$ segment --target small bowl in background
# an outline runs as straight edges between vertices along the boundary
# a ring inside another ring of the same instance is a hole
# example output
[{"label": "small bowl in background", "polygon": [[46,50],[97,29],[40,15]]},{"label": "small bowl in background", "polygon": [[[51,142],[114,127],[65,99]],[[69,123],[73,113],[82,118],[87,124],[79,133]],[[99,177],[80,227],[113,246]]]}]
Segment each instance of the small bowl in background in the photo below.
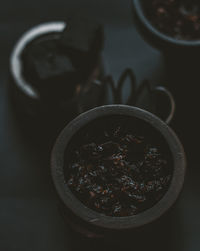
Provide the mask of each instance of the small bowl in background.
[{"label": "small bowl in background", "polygon": [[147,41],[153,46],[167,53],[174,53],[179,54],[184,53],[188,54],[193,53],[199,53],[200,51],[200,40],[190,40],[190,41],[179,39],[174,38],[168,35],[163,33],[151,24],[151,22],[146,16],[144,7],[145,5],[148,1],[144,0],[132,0],[132,6],[134,18],[134,20],[140,33],[146,41]]}]

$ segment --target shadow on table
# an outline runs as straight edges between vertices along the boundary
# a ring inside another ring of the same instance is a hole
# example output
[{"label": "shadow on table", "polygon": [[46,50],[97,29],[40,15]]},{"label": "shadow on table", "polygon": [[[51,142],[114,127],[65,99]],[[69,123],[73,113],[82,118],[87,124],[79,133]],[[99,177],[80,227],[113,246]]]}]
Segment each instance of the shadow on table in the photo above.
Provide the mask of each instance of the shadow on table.
[{"label": "shadow on table", "polygon": [[168,87],[173,94],[176,101],[176,115],[174,120],[172,126],[176,131],[184,146],[188,160],[193,159],[197,153],[198,149],[198,143],[199,133],[200,122],[198,113],[198,109],[200,104],[200,94],[199,90],[200,80],[200,70],[198,61],[198,55],[192,55],[188,56],[183,54],[181,57],[175,58],[171,58],[170,56],[165,58],[166,68],[166,72]]},{"label": "shadow on table", "polygon": [[162,250],[163,251],[170,251],[174,250],[179,251],[183,251],[182,243],[176,240],[181,240],[181,233],[182,235],[181,228],[182,230],[181,223],[180,214],[176,207],[166,215],[160,219],[157,223],[143,231],[139,233],[131,232],[128,236],[121,238],[123,239],[118,238],[108,239],[87,239],[80,235],[70,230],[69,231],[69,236],[68,236],[70,243],[71,250],[75,251],[84,250],[91,251],[95,250],[98,251],[102,250],[107,251],[113,250],[118,251],[124,250],[125,251],[134,250],[134,249],[142,251],[150,250],[158,251]]}]

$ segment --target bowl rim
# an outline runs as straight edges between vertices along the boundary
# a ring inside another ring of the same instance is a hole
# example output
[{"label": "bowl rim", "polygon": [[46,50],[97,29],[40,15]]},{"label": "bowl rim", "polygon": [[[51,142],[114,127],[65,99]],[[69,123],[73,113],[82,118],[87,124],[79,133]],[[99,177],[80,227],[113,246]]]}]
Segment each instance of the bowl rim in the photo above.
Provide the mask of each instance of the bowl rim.
[{"label": "bowl rim", "polygon": [[163,33],[157,29],[151,23],[144,13],[142,5],[141,0],[132,0],[132,4],[138,17],[143,24],[150,32],[158,37],[162,40],[169,43],[173,44],[177,46],[188,47],[199,47],[200,45],[200,39],[198,40],[189,40],[179,39],[181,40],[176,39],[171,36],[167,35],[168,34]]},{"label": "bowl rim", "polygon": [[22,67],[21,56],[23,51],[29,43],[30,43],[35,39],[43,35],[45,35],[56,32],[62,32],[65,28],[67,24],[66,22],[62,21],[51,21],[53,22],[42,23],[31,28],[24,33],[19,39],[15,45],[12,52],[11,51],[10,62],[10,72],[15,83],[18,88],[26,95],[30,98],[36,100],[40,99],[40,95],[39,93],[29,82],[24,79],[22,72]]},{"label": "bowl rim", "polygon": [[[51,155],[51,173],[54,185],[58,194],[58,195],[66,207],[76,216],[85,222],[96,227],[98,227],[109,230],[126,230],[140,227],[152,222],[157,219],[167,211],[176,201],[181,191],[183,186],[186,168],[186,160],[184,150],[182,145],[178,138],[171,128],[164,122],[153,114],[142,109],[125,105],[107,105],[95,108],[80,115],[68,124],[59,135],[53,148]],[[148,123],[155,128],[158,132],[162,134],[171,150],[174,164],[174,168],[172,180],[168,190],[161,200],[149,209],[137,215],[125,217],[114,217],[101,214],[87,207],[73,195],[66,183],[63,170],[65,149],[73,136],[83,127],[95,119],[106,116],[109,115],[121,115],[135,117]]]}]

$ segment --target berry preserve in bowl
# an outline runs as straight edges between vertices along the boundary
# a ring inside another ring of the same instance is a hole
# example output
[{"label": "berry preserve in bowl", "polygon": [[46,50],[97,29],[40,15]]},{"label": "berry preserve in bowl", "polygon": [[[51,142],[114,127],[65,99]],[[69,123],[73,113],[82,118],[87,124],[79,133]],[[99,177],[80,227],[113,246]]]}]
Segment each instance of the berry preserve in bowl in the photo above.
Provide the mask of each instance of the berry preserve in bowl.
[{"label": "berry preserve in bowl", "polygon": [[99,107],[89,111],[79,116],[75,119],[62,131],[55,144],[52,152],[51,167],[53,181],[59,197],[68,222],[77,230],[88,236],[95,232],[94,236],[106,236],[111,233],[120,233],[139,229],[154,222],[170,209],[178,197],[184,182],[186,163],[183,147],[174,132],[161,120],[152,114],[144,110],[133,107],[121,105],[113,105]]}]

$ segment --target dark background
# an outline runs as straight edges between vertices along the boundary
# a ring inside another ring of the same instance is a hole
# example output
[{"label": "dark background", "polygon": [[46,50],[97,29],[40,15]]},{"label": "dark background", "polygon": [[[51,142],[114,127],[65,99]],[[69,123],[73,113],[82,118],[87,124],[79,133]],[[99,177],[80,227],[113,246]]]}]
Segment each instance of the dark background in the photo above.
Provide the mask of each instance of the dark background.
[{"label": "dark background", "polygon": [[[29,28],[41,22],[63,20],[70,16],[79,14],[95,18],[105,24],[106,41],[104,50],[106,71],[111,74],[117,79],[124,68],[131,67],[135,72],[138,84],[146,77],[157,84],[168,84],[169,79],[166,73],[166,69],[163,57],[160,52],[144,42],[136,30],[132,19],[131,6],[131,0],[59,0],[55,1],[45,0],[24,1],[20,0],[8,0],[1,2],[0,10],[0,141],[0,244],[0,250],[5,251],[23,250],[38,251],[54,251],[71,250],[73,246],[70,241],[70,234],[59,213],[57,206],[57,201],[51,181],[49,167],[49,153],[43,153],[40,147],[40,139],[36,140],[36,147],[29,143],[22,133],[25,125],[17,124],[17,115],[12,108],[9,98],[8,86],[9,74],[9,57],[12,49],[19,36]],[[192,143],[198,141],[196,133],[191,133],[189,125],[196,123],[196,116],[192,116],[194,121],[190,121],[193,111],[198,112],[198,104],[191,107],[190,103],[194,104],[194,98],[192,94],[181,93],[181,87],[187,85],[190,91],[194,81],[189,83],[178,82],[177,77],[174,83],[180,91],[180,95],[185,95],[185,101],[183,106],[184,114],[173,127],[185,144],[188,161],[188,172],[184,190],[173,212],[169,222],[157,230],[164,233],[166,243],[162,243],[163,249],[175,251],[199,251],[200,247],[199,229],[200,225],[199,175],[198,166],[199,162],[193,153]],[[160,250],[155,243],[151,243],[148,250]],[[191,134],[192,140],[188,142],[184,137],[185,133]],[[133,236],[133,245],[127,249],[133,249],[135,241]],[[97,249],[94,243],[92,250]],[[182,104],[179,104],[178,113]]]}]

